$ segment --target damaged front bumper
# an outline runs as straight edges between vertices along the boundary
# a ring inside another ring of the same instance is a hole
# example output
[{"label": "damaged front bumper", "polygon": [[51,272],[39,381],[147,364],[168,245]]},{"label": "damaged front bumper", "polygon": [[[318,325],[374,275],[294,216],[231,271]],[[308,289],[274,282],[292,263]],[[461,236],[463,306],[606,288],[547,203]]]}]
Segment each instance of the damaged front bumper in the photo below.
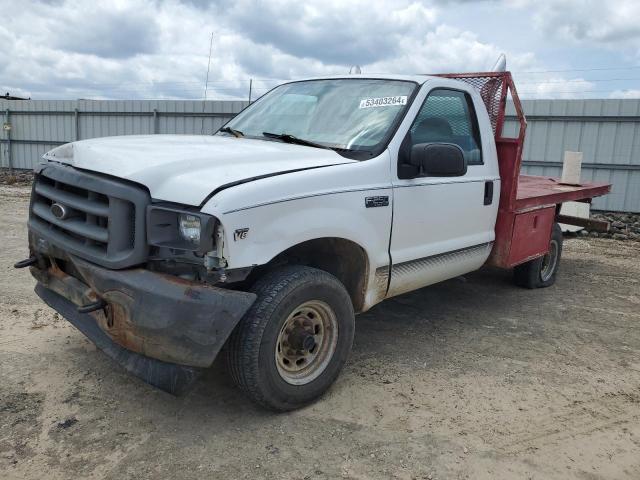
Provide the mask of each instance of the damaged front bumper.
[{"label": "damaged front bumper", "polygon": [[[38,264],[30,267],[31,272],[38,282],[35,291],[47,304],[56,310],[108,355],[128,371],[157,387],[174,394],[183,392],[197,377],[200,370],[211,365],[232,331],[256,298],[254,293],[234,291],[191,282],[172,276],[141,269],[109,270],[69,255],[63,271],[56,260],[41,258]],[[90,313],[79,313],[77,308],[102,301],[104,306]]]}]

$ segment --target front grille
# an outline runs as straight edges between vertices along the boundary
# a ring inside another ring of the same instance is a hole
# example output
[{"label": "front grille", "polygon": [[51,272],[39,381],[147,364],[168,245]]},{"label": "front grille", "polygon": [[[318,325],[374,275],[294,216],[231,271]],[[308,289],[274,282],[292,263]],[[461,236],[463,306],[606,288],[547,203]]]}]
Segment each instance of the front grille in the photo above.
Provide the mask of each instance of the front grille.
[{"label": "front grille", "polygon": [[46,166],[37,174],[33,187],[29,225],[32,230],[56,248],[109,268],[125,268],[145,261],[147,254],[145,234],[145,210],[150,201],[148,193],[140,187],[124,182],[62,166]]}]

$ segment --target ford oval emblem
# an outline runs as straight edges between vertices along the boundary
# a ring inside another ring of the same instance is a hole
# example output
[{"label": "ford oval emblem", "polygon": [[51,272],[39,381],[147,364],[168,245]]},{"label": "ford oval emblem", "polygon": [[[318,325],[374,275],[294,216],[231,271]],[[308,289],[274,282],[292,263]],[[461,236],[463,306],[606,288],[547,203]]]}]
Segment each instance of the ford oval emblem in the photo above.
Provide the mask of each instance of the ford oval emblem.
[{"label": "ford oval emblem", "polygon": [[59,203],[54,203],[50,206],[50,210],[54,217],[58,219],[63,220],[67,218],[68,214],[68,212],[67,207]]}]

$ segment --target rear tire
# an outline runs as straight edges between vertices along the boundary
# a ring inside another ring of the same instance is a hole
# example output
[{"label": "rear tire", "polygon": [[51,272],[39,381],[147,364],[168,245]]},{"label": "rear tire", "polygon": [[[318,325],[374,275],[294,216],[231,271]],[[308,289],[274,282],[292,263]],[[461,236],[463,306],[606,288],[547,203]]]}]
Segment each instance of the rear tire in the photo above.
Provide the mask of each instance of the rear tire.
[{"label": "rear tire", "polygon": [[234,382],[255,402],[269,409],[280,411],[287,411],[302,407],[321,396],[334,382],[346,361],[352,346],[354,331],[354,312],[350,297],[341,282],[327,272],[304,266],[287,266],[268,273],[257,281],[251,290],[257,294],[257,299],[234,330],[227,344],[227,364]]},{"label": "rear tire", "polygon": [[531,289],[548,287],[554,284],[560,263],[563,243],[563,237],[561,229],[558,223],[554,223],[550,241],[549,252],[544,256],[514,267],[514,280],[515,284],[522,287]]}]

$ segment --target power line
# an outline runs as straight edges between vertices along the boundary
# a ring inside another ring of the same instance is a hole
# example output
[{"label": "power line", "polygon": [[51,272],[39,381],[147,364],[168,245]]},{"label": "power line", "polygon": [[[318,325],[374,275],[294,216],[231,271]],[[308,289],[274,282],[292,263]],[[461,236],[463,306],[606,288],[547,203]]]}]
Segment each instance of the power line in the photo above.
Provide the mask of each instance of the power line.
[{"label": "power line", "polygon": [[622,78],[600,79],[580,79],[558,80],[552,80],[546,81],[542,80],[534,82],[530,82],[526,81],[517,82],[517,85],[535,85],[556,84],[588,82],[590,83],[597,82],[604,82],[627,81],[639,81],[640,78],[636,77],[637,78]]},{"label": "power line", "polygon": [[515,71],[511,73],[518,74],[531,74],[554,73],[582,72],[597,71],[625,70],[640,69],[640,66],[628,66],[626,67],[613,67],[591,68],[572,69],[554,70],[528,71],[521,71],[519,72]]},{"label": "power line", "polygon": [[555,91],[541,92],[537,91],[527,92],[518,92],[520,96],[537,96],[544,95],[550,97],[567,94],[585,95],[602,94],[607,94],[618,93],[622,94],[631,92],[634,90],[611,90],[589,91],[580,91],[576,90],[568,91]]},{"label": "power line", "polygon": [[[198,90],[202,82],[179,82],[131,82],[109,83],[97,83],[79,84],[65,87],[65,90],[92,90],[99,89],[105,91],[127,90],[132,91],[139,89],[162,87],[163,89],[172,88],[182,88],[190,90]],[[518,85],[538,85],[570,83],[591,82],[639,81],[640,77],[629,77],[627,78],[582,79],[552,80],[524,81],[517,82]],[[207,85],[215,85],[210,89],[245,89],[251,79],[247,78],[242,80],[222,80],[208,81]],[[291,81],[286,79],[281,79],[281,81]],[[226,85],[224,86],[215,86],[217,85]],[[261,79],[253,79],[255,81]]]}]

